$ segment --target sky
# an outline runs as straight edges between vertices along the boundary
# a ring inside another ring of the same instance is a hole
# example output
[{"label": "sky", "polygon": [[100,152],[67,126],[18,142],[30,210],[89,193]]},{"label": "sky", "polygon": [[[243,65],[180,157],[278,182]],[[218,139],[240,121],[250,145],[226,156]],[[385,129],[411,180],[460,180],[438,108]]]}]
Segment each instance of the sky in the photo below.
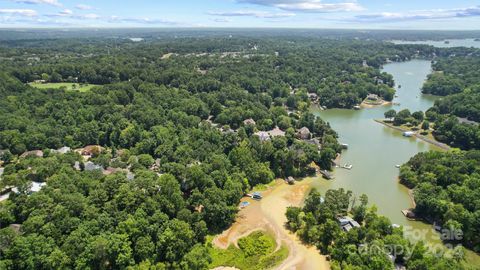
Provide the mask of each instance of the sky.
[{"label": "sky", "polygon": [[306,28],[341,28],[364,29],[411,29],[444,30],[480,30],[480,0],[388,0],[384,1],[374,0],[155,0],[9,0],[0,0],[0,28],[35,27],[39,28],[54,27],[66,28],[81,27],[109,28],[136,27],[211,27]]}]

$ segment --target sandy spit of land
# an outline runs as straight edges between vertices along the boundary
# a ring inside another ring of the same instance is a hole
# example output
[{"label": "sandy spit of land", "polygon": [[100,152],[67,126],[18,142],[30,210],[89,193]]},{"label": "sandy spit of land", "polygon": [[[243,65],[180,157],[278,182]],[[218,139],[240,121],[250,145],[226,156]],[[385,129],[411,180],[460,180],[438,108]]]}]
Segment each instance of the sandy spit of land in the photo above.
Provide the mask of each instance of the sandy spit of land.
[{"label": "sandy spit of land", "polygon": [[[446,144],[440,142],[417,133],[416,131],[413,135],[417,138],[431,144],[436,146],[442,149],[447,151],[451,149],[451,147]],[[396,130],[402,132],[411,131],[386,123],[381,120],[375,119],[374,121],[381,124],[385,126]]]},{"label": "sandy spit of land", "polygon": [[278,247],[283,244],[287,246],[289,250],[289,257],[277,267],[274,269],[281,270],[290,270],[331,269],[327,261],[325,256],[321,255],[315,247],[310,247],[306,246],[292,233],[285,228],[286,218],[285,213],[288,206],[300,206],[310,189],[311,177],[298,182],[294,185],[288,185],[282,180],[276,180],[274,184],[262,193],[263,197],[262,201],[254,201],[249,198],[245,198],[241,201],[249,201],[250,205],[239,212],[237,219],[232,226],[221,234],[214,238],[213,244],[220,248],[227,248],[230,244],[237,245],[238,239],[249,234],[254,231],[259,230],[267,231],[276,237]]},{"label": "sandy spit of land", "polygon": [[382,100],[377,103],[370,103],[363,101],[360,105],[361,108],[374,108],[382,106],[392,105],[392,102]]}]

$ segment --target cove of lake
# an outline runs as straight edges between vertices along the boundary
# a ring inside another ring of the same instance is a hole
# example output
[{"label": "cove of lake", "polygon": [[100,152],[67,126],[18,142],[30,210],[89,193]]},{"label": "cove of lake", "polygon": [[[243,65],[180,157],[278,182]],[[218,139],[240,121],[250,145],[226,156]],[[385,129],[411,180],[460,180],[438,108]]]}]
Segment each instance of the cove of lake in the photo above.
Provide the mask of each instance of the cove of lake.
[{"label": "cove of lake", "polygon": [[[425,111],[431,107],[437,97],[421,94],[421,88],[428,75],[432,72],[430,61],[422,60],[413,60],[406,62],[401,62],[386,64],[382,70],[392,75],[396,83],[397,96],[392,102],[401,104],[362,109],[358,111],[344,109],[314,110],[313,112],[329,123],[338,133],[340,142],[349,144],[349,149],[343,152],[340,161],[341,165],[348,163],[353,165],[353,169],[349,170],[338,168],[334,171],[335,179],[331,181],[324,180],[314,181],[312,185],[323,193],[329,189],[343,188],[347,190],[352,190],[355,196],[366,194],[369,198],[369,203],[377,206],[378,213],[387,217],[395,224],[403,225],[406,230],[416,235],[405,235],[413,240],[423,240],[431,245],[440,246],[441,242],[439,235],[433,229],[433,225],[417,221],[410,221],[404,217],[400,210],[413,207],[413,203],[409,195],[408,189],[398,182],[399,169],[395,165],[405,163],[417,153],[432,150],[443,151],[439,148],[418,139],[403,137],[402,133],[377,123],[373,120],[384,118],[384,112],[392,108],[396,110],[408,109],[412,112],[420,110]],[[480,262],[480,256],[468,250],[467,255],[468,264]]]}]

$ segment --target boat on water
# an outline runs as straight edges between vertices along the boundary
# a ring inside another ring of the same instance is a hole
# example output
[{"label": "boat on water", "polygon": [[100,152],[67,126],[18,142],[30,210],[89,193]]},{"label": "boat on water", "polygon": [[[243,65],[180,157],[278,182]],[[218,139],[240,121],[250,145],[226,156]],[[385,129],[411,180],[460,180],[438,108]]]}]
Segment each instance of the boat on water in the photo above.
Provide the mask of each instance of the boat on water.
[{"label": "boat on water", "polygon": [[404,133],[403,131],[403,136],[406,137],[411,137],[415,135],[415,132],[411,131],[405,131]]},{"label": "boat on water", "polygon": [[346,164],[342,166],[345,170],[346,169],[350,170],[354,167],[353,166],[352,164]]},{"label": "boat on water", "polygon": [[400,168],[402,166],[398,164],[394,166],[397,168]]}]

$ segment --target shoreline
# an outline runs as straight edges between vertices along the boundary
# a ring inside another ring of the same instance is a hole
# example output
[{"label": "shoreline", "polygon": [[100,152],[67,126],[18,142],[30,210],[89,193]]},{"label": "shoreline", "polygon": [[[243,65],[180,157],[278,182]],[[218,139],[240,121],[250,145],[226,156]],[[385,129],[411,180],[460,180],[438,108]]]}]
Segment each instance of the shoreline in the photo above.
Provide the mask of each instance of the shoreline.
[{"label": "shoreline", "polygon": [[[447,151],[451,150],[451,147],[446,144],[440,142],[426,137],[415,132],[413,135],[415,137],[423,141],[433,145]],[[407,130],[390,124],[386,123],[383,121],[378,119],[374,119],[374,121],[392,129],[402,132],[405,132],[410,131],[412,130]]]},{"label": "shoreline", "polygon": [[316,247],[303,244],[297,236],[286,228],[285,224],[287,220],[285,214],[287,207],[292,206],[300,206],[311,189],[311,183],[319,177],[308,177],[294,183],[296,185],[287,185],[283,179],[276,179],[272,185],[262,192],[263,198],[261,201],[255,201],[250,198],[246,197],[241,200],[250,202],[250,205],[240,210],[234,223],[226,230],[213,238],[212,244],[219,248],[225,248],[231,244],[236,245],[239,238],[245,236],[254,231],[263,230],[275,237],[277,244],[277,248],[284,244],[288,249],[289,253],[286,259],[278,263],[274,269],[282,270],[293,269],[331,269],[325,255],[322,255]]},{"label": "shoreline", "polygon": [[373,108],[385,106],[391,105],[393,104],[392,101],[388,101],[382,100],[381,102],[375,103],[370,103],[363,101],[362,102],[360,105],[361,108]]}]

